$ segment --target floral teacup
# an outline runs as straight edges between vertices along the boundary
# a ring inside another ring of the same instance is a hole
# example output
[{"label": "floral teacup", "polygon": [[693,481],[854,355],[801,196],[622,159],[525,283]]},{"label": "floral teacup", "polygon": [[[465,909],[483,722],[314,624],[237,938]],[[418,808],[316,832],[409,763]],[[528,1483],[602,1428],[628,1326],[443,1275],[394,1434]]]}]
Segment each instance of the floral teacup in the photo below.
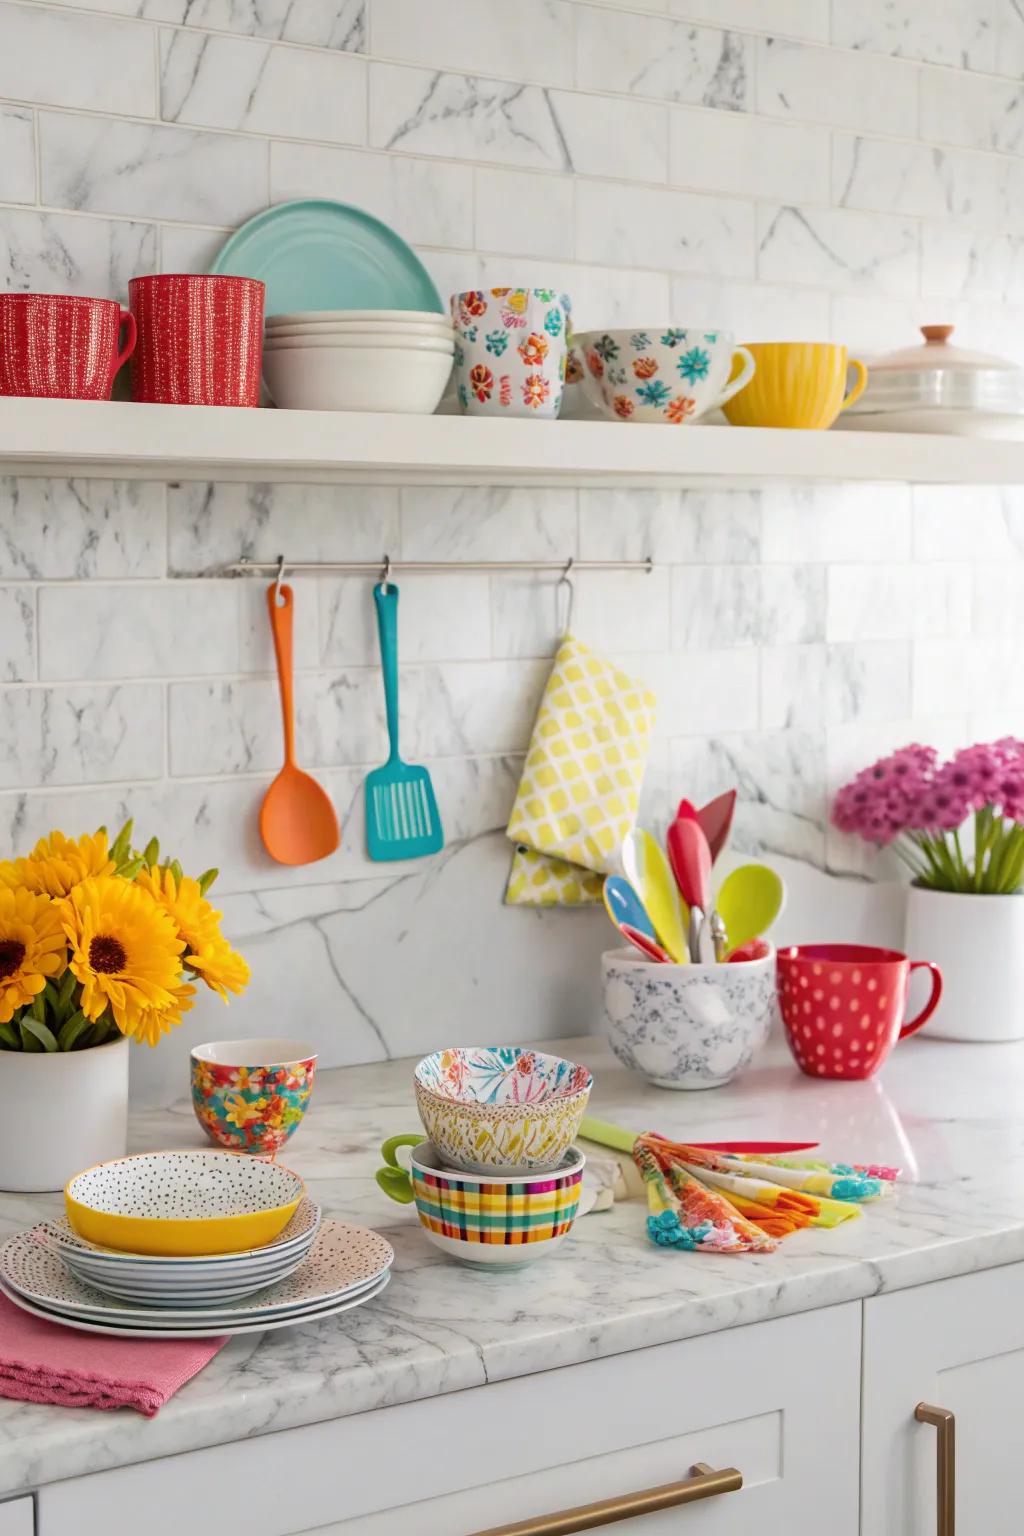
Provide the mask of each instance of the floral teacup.
[{"label": "floral teacup", "polygon": [[756,369],[753,357],[745,347],[736,347],[732,333],[699,328],[651,327],[631,330],[592,331],[575,334],[571,340],[583,390],[589,400],[609,418],[636,422],[682,424],[693,422],[728,400],[747,384]]},{"label": "floral teacup", "polygon": [[567,334],[570,299],[550,289],[496,288],[459,293],[451,297],[451,312],[456,335],[454,359],[458,398],[462,411],[474,415],[551,419],[558,416],[565,380],[568,351]]},{"label": "floral teacup", "polygon": [[222,1147],[264,1155],[277,1153],[297,1128],[307,1108],[315,1075],[317,1052],[304,1043],[289,1039],[259,1038],[210,1042],[195,1047],[191,1053],[191,1093],[197,1119],[211,1140]]}]

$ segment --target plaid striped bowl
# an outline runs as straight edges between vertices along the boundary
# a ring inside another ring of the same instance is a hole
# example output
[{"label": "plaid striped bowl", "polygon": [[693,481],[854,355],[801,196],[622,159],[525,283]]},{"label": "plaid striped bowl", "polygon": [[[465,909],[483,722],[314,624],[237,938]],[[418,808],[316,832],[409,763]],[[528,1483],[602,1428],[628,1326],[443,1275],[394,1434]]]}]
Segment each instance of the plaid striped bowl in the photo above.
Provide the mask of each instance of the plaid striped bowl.
[{"label": "plaid striped bowl", "polygon": [[555,1170],[541,1174],[500,1176],[461,1173],[446,1166],[434,1147],[426,1141],[415,1148],[411,1158],[412,1187],[419,1219],[431,1243],[461,1262],[477,1267],[522,1267],[554,1249],[565,1239],[577,1215],[585,1156],[572,1147]]}]

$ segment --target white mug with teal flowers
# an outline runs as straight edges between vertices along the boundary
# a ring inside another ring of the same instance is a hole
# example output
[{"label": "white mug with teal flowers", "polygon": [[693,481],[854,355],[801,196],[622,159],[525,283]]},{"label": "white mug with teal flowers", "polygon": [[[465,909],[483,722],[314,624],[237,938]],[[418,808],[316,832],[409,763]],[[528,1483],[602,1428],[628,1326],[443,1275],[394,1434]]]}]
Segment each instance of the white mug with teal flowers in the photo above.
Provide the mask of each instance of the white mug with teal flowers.
[{"label": "white mug with teal flowers", "polygon": [[462,412],[474,415],[552,419],[558,416],[566,377],[570,300],[552,289],[502,288],[455,293],[450,300],[455,336],[454,364],[458,398]]},{"label": "white mug with teal flowers", "polygon": [[[732,397],[750,381],[756,364],[748,349],[735,345],[732,333],[693,327],[657,327],[630,330],[592,331],[575,334],[572,339],[573,357],[569,378],[581,384],[588,399],[610,419],[635,422],[681,424],[694,422]],[[738,358],[740,370],[731,378]]]}]

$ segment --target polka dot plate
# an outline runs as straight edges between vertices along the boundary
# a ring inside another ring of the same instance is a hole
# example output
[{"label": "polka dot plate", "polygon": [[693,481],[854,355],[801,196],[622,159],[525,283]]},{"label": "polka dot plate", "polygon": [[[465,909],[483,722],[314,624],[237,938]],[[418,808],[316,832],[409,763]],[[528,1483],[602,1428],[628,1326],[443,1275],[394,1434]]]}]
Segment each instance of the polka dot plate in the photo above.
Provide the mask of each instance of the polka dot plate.
[{"label": "polka dot plate", "polygon": [[176,1326],[147,1326],[128,1322],[123,1324],[93,1322],[78,1316],[65,1315],[30,1302],[26,1297],[10,1288],[0,1279],[0,1293],[22,1310],[36,1317],[84,1332],[109,1336],[156,1339],[220,1337],[226,1335],[261,1333],[318,1321],[359,1306],[379,1296],[390,1281],[390,1271],[386,1271],[375,1283],[357,1293],[345,1293],[339,1298],[283,1316],[239,1324],[231,1319],[217,1325],[193,1323]]},{"label": "polka dot plate", "polygon": [[69,1321],[79,1316],[88,1321],[135,1325],[149,1329],[179,1323],[188,1326],[209,1325],[223,1331],[235,1331],[234,1324],[254,1324],[324,1306],[373,1286],[389,1269],[395,1255],[389,1243],[373,1231],[330,1220],[323,1222],[308,1256],[294,1273],[263,1291],[256,1298],[248,1297],[203,1308],[172,1306],[141,1306],[110,1296],[86,1284],[69,1272],[58,1254],[41,1238],[37,1229],[15,1235],[0,1248],[0,1280],[9,1291]]}]

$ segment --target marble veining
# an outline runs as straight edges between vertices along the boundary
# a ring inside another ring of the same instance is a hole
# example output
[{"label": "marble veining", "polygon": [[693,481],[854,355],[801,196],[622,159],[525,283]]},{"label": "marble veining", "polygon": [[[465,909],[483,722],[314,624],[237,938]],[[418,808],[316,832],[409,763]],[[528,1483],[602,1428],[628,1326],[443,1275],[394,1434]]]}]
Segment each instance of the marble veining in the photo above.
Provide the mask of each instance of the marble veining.
[{"label": "marble veining", "polygon": [[482,155],[490,160],[569,171],[573,169],[572,158],[547,89],[521,84],[375,63],[371,68],[371,142],[379,147],[462,157]]},{"label": "marble veining", "polygon": [[608,14],[589,7],[581,9],[577,25],[579,84],[732,111],[745,110],[749,104],[753,41],[745,34],[718,31],[660,17]]},{"label": "marble veining", "polygon": [[[1024,1048],[952,1046],[921,1038],[897,1049],[880,1077],[861,1084],[818,1084],[800,1075],[777,1037],[736,1083],[714,1092],[681,1096],[649,1087],[614,1061],[605,1042],[593,1037],[557,1047],[595,1072],[592,1111],[616,1123],[713,1140],[736,1132],[769,1138],[792,1134],[820,1140],[825,1153],[902,1165],[905,1175],[893,1201],[831,1232],[800,1232],[770,1256],[718,1257],[657,1251],[645,1240],[642,1204],[630,1200],[582,1221],[556,1255],[512,1278],[472,1274],[444,1260],[428,1245],[411,1210],[391,1205],[372,1182],[383,1136],[416,1127],[410,1060],[319,1074],[310,1112],[290,1146],[289,1161],[330,1215],[375,1227],[397,1250],[394,1278],[386,1294],[367,1308],[293,1330],[236,1339],[153,1419],[0,1402],[0,1496],[57,1479],[262,1434],[868,1296],[1024,1259],[1024,1188],[1018,1127],[1013,1108],[1024,1086]],[[132,1147],[201,1146],[202,1138],[184,1093],[168,1108],[133,1114]],[[11,1233],[58,1210],[59,1196],[0,1196],[0,1230]]]}]

